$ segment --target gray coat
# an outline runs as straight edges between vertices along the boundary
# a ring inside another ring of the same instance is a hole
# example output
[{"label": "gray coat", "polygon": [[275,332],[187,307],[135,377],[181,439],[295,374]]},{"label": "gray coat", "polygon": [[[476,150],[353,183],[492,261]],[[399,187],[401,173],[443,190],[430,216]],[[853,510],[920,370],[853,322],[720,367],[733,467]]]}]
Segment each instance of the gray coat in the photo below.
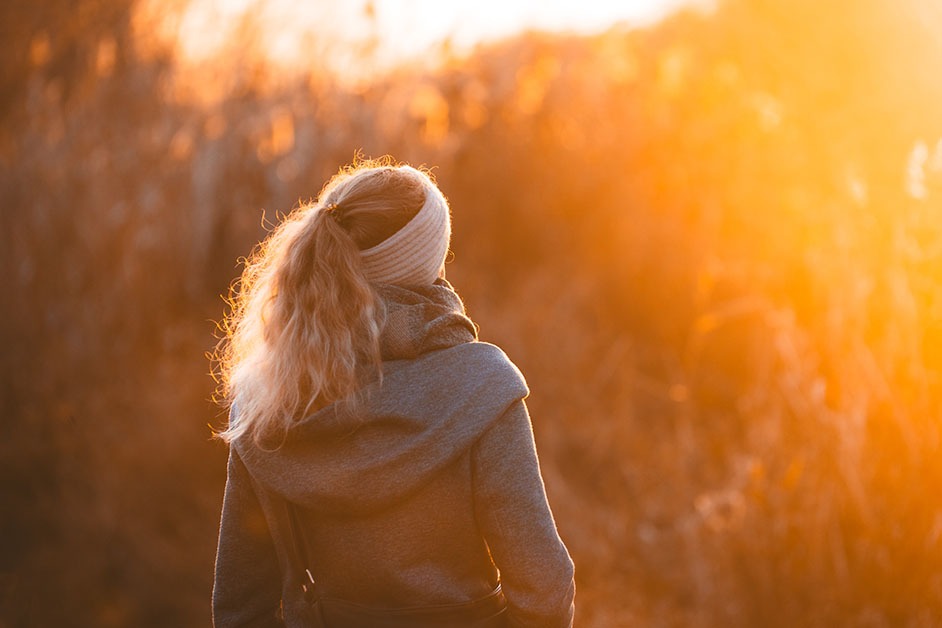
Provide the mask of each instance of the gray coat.
[{"label": "gray coat", "polygon": [[541,479],[529,416],[524,401],[528,391],[520,373],[498,347],[475,340],[385,362],[383,383],[371,386],[361,410],[354,415],[330,406],[297,423],[277,450],[262,449],[248,438],[232,442],[219,536],[213,596],[214,626],[303,626],[306,612],[298,575],[291,566],[291,539],[285,500],[298,504],[311,552],[310,563],[319,594],[378,607],[464,602],[489,594],[499,579],[508,602],[509,626],[571,627],[574,591],[573,564],[557,532]]}]

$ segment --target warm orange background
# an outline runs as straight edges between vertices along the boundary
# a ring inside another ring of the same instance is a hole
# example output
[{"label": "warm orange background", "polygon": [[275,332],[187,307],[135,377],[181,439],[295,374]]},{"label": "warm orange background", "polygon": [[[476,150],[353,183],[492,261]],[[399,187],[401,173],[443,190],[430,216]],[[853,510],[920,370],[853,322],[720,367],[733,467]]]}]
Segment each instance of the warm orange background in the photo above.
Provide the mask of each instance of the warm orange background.
[{"label": "warm orange background", "polygon": [[220,423],[206,358],[228,286],[268,220],[308,197],[358,150],[431,166],[454,209],[454,258],[447,270],[488,340],[502,344],[530,380],[532,413],[550,499],[577,566],[577,626],[938,626],[942,621],[942,18],[936,0],[726,0],[712,13],[685,12],[643,29],[616,28],[597,36],[523,35],[462,55],[448,53],[435,69],[407,67],[364,81],[346,82],[316,63],[287,75],[247,52],[218,65],[181,68],[152,13],[131,0],[80,0],[59,4],[12,0],[0,4],[0,275],[3,279],[0,446],[0,626],[202,626],[208,623],[212,565],[226,454],[207,426]]}]

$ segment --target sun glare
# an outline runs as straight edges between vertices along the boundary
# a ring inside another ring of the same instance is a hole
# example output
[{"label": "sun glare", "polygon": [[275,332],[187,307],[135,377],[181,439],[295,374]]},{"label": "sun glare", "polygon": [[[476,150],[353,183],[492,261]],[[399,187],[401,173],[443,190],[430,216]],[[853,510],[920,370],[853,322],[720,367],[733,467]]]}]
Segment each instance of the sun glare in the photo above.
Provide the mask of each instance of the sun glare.
[{"label": "sun glare", "polygon": [[234,40],[250,36],[261,56],[284,68],[302,68],[321,63],[343,71],[367,74],[405,62],[427,61],[443,48],[459,52],[468,50],[478,43],[503,38],[527,29],[589,33],[603,30],[619,22],[641,25],[649,23],[682,6],[710,7],[710,0],[649,0],[584,2],[519,0],[481,0],[444,3],[427,0],[377,0],[348,3],[320,2],[295,3],[288,0],[192,0],[177,26],[175,34],[181,56],[191,62],[199,62],[223,53]]},{"label": "sun glare", "polygon": [[[42,2],[0,1],[5,50],[0,118],[0,182],[3,277],[14,296],[4,300],[0,487],[4,487],[0,571],[0,625],[160,628],[210,624],[209,599],[228,451],[209,437],[226,426],[226,409],[211,407],[219,365],[202,359],[223,333],[247,258],[292,209],[305,205],[343,164],[381,155],[431,169],[453,212],[448,274],[485,340],[503,346],[531,383],[529,404],[548,496],[576,566],[579,628],[632,625],[741,628],[811,626],[942,627],[942,35],[942,0],[474,0],[86,0]],[[272,619],[279,611],[274,553],[265,550],[249,612]],[[243,520],[271,540],[253,497]]]}]

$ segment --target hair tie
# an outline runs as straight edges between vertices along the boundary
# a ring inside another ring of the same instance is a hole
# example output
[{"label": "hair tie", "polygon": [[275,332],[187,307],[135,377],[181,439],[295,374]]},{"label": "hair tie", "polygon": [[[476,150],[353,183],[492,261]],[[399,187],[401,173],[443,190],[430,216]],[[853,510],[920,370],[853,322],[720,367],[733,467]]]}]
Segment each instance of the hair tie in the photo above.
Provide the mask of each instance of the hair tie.
[{"label": "hair tie", "polygon": [[332,203],[323,207],[322,211],[337,222],[340,223],[339,209],[339,205],[336,203]]}]

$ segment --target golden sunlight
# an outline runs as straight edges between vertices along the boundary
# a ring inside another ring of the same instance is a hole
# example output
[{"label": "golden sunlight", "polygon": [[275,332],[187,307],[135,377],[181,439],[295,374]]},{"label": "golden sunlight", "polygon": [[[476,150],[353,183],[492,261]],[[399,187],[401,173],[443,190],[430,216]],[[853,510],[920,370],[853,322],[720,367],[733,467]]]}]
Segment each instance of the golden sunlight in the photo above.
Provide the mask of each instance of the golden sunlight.
[{"label": "golden sunlight", "polygon": [[[292,209],[306,204],[345,163],[383,155],[431,170],[453,216],[447,271],[482,339],[504,348],[530,382],[529,409],[547,496],[576,568],[576,626],[590,628],[636,625],[742,628],[942,626],[942,193],[942,0],[371,0],[74,0],[59,2],[0,1],[6,56],[0,60],[0,226],[4,235],[0,272],[13,293],[2,309],[4,417],[0,454],[0,626],[208,626],[229,452],[210,437],[227,427],[226,409],[217,407],[219,364],[205,361],[232,318],[220,295],[237,296],[246,257]],[[259,500],[246,493],[244,520],[259,554],[245,613],[274,621],[281,605],[278,563]],[[310,246],[310,272],[329,277],[333,263]],[[428,574],[419,542],[400,554]],[[358,274],[354,251],[346,246],[343,275]],[[335,528],[373,529],[343,513]],[[393,497],[388,512],[404,513],[409,496]],[[445,469],[460,470],[477,457],[463,454]]]},{"label": "golden sunlight", "polygon": [[368,73],[408,61],[424,59],[436,50],[467,51],[477,43],[504,38],[526,29],[588,33],[601,31],[621,21],[637,25],[649,23],[682,6],[710,7],[711,0],[651,0],[575,2],[526,0],[466,0],[444,3],[427,0],[367,0],[349,3],[321,2],[296,3],[289,0],[192,0],[178,25],[177,35],[180,55],[194,62],[220,54],[234,37],[249,35],[255,37],[260,55],[286,68],[315,64],[327,58],[327,64],[345,72]]}]

